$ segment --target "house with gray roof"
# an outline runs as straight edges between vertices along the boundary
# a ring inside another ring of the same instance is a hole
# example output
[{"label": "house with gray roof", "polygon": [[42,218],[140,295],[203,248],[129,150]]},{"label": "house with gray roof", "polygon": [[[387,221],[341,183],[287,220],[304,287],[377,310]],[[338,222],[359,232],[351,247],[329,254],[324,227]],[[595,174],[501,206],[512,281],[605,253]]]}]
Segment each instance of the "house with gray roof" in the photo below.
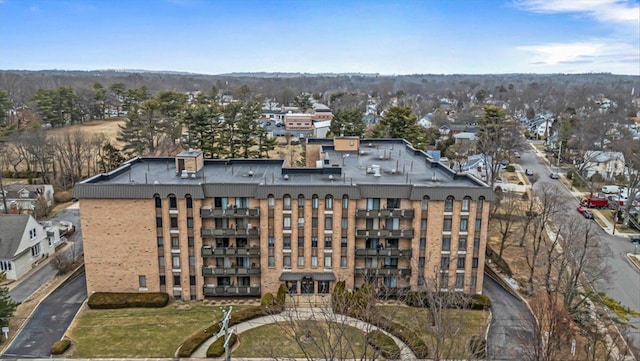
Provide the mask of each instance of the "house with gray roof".
[{"label": "house with gray roof", "polygon": [[0,211],[4,210],[5,201],[9,209],[15,209],[19,212],[27,211],[32,212],[36,207],[37,201],[40,197],[44,197],[47,206],[50,207],[54,205],[54,197],[53,199],[54,190],[52,185],[20,184],[16,183],[14,184],[7,184],[3,186],[4,194],[0,194]]},{"label": "house with gray roof", "polygon": [[44,226],[39,223],[30,215],[8,215],[4,214],[0,216],[0,270],[6,273],[6,280],[18,280],[34,267],[38,265],[42,260],[55,252],[55,248],[60,242],[60,236],[57,227]]}]

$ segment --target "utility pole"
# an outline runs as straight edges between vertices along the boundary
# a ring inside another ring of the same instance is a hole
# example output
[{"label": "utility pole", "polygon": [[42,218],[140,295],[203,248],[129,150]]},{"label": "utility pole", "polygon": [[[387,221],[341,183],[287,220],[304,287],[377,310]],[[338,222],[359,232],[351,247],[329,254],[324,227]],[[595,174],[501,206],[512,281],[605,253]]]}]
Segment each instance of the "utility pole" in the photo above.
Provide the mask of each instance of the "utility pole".
[{"label": "utility pole", "polygon": [[3,183],[2,173],[0,170],[0,195],[2,198],[3,205],[5,214],[9,214],[9,210],[7,206],[6,196],[5,195]]},{"label": "utility pole", "polygon": [[225,360],[230,361],[229,349],[228,345],[230,337],[235,332],[235,328],[231,330],[228,329],[228,324],[232,311],[232,306],[230,306],[225,313],[225,310],[222,311],[224,316],[221,322],[221,329],[217,337],[219,337],[220,333],[224,332],[225,340],[224,344],[225,350]]}]

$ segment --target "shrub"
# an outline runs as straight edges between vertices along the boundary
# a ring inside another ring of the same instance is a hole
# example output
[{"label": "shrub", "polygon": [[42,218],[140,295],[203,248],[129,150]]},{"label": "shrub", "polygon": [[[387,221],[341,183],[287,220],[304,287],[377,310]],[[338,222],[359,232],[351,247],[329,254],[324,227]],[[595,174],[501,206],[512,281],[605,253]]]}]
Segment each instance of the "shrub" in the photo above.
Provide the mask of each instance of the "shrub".
[{"label": "shrub", "polygon": [[382,317],[378,321],[377,326],[397,337],[404,342],[419,359],[424,359],[429,357],[428,347],[422,339],[410,329],[403,325]]},{"label": "shrub", "polygon": [[[206,353],[206,357],[210,358],[223,356],[225,354],[225,350],[224,346],[225,336],[220,337],[209,346]],[[229,339],[229,342],[228,346],[230,350],[237,340],[237,334],[232,334]]]},{"label": "shrub", "polygon": [[468,308],[475,310],[485,310],[491,307],[492,303],[491,299],[488,296],[480,294],[475,294],[470,297],[469,301]]},{"label": "shrub", "polygon": [[476,334],[469,339],[467,346],[467,349],[470,355],[474,358],[482,359],[486,358],[486,340]]},{"label": "shrub", "polygon": [[219,332],[221,327],[218,323],[217,323],[208,327],[201,332],[194,334],[181,345],[178,350],[178,356],[183,358],[190,357],[193,352],[205,342],[205,341]]},{"label": "shrub", "polygon": [[229,322],[229,327],[243,322],[255,319],[261,317],[269,315],[269,312],[264,308],[260,306],[254,306],[232,313]]},{"label": "shrub", "polygon": [[286,300],[286,296],[287,290],[284,284],[280,284],[276,295],[276,299],[275,301],[276,305],[280,306],[284,306]]},{"label": "shrub", "polygon": [[51,346],[50,353],[53,355],[60,355],[67,351],[71,345],[71,341],[68,339],[63,339],[56,342]]},{"label": "shrub", "polygon": [[366,337],[367,343],[373,347],[377,351],[386,359],[400,359],[400,349],[393,339],[382,332],[383,331],[375,330],[367,333]]},{"label": "shrub", "polygon": [[599,173],[596,173],[592,175],[590,180],[594,183],[596,183],[603,182],[604,180],[603,176]]},{"label": "shrub", "polygon": [[270,293],[266,293],[262,296],[261,301],[261,306],[266,307],[268,307],[274,305],[274,298],[272,294]]},{"label": "shrub", "polygon": [[515,166],[511,165],[509,165],[505,167],[505,171],[508,172],[515,172]]},{"label": "shrub", "polygon": [[69,191],[56,191],[53,197],[55,202],[58,203],[65,203],[69,202],[73,199],[72,197],[72,193]]},{"label": "shrub", "polygon": [[105,292],[96,292],[89,297],[88,304],[91,309],[107,309],[130,308],[138,307],[141,308],[161,308],[166,306],[169,301],[169,297],[167,293],[127,293]]}]

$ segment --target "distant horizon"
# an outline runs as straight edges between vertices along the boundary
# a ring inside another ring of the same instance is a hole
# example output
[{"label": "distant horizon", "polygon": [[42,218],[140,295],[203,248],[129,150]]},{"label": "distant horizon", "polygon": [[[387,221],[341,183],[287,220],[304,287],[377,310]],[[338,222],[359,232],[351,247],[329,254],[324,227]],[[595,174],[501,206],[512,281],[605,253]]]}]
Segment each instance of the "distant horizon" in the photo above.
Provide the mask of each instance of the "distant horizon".
[{"label": "distant horizon", "polygon": [[236,73],[379,74],[390,75],[431,74],[561,74],[607,73],[623,75],[640,75],[640,0],[348,0],[301,0],[131,0],[125,1],[93,0],[0,0],[0,69],[92,71],[103,69],[148,69],[153,72],[171,72],[210,75]]}]

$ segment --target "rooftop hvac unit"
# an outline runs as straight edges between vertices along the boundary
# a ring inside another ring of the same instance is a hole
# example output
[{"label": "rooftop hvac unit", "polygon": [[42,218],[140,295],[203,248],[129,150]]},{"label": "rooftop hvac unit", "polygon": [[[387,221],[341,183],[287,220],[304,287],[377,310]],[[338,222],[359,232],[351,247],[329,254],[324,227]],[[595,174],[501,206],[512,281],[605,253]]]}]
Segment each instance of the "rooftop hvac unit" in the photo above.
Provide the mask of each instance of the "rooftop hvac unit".
[{"label": "rooftop hvac unit", "polygon": [[185,179],[188,178],[188,174],[187,170],[182,170],[181,174],[181,178]]}]

